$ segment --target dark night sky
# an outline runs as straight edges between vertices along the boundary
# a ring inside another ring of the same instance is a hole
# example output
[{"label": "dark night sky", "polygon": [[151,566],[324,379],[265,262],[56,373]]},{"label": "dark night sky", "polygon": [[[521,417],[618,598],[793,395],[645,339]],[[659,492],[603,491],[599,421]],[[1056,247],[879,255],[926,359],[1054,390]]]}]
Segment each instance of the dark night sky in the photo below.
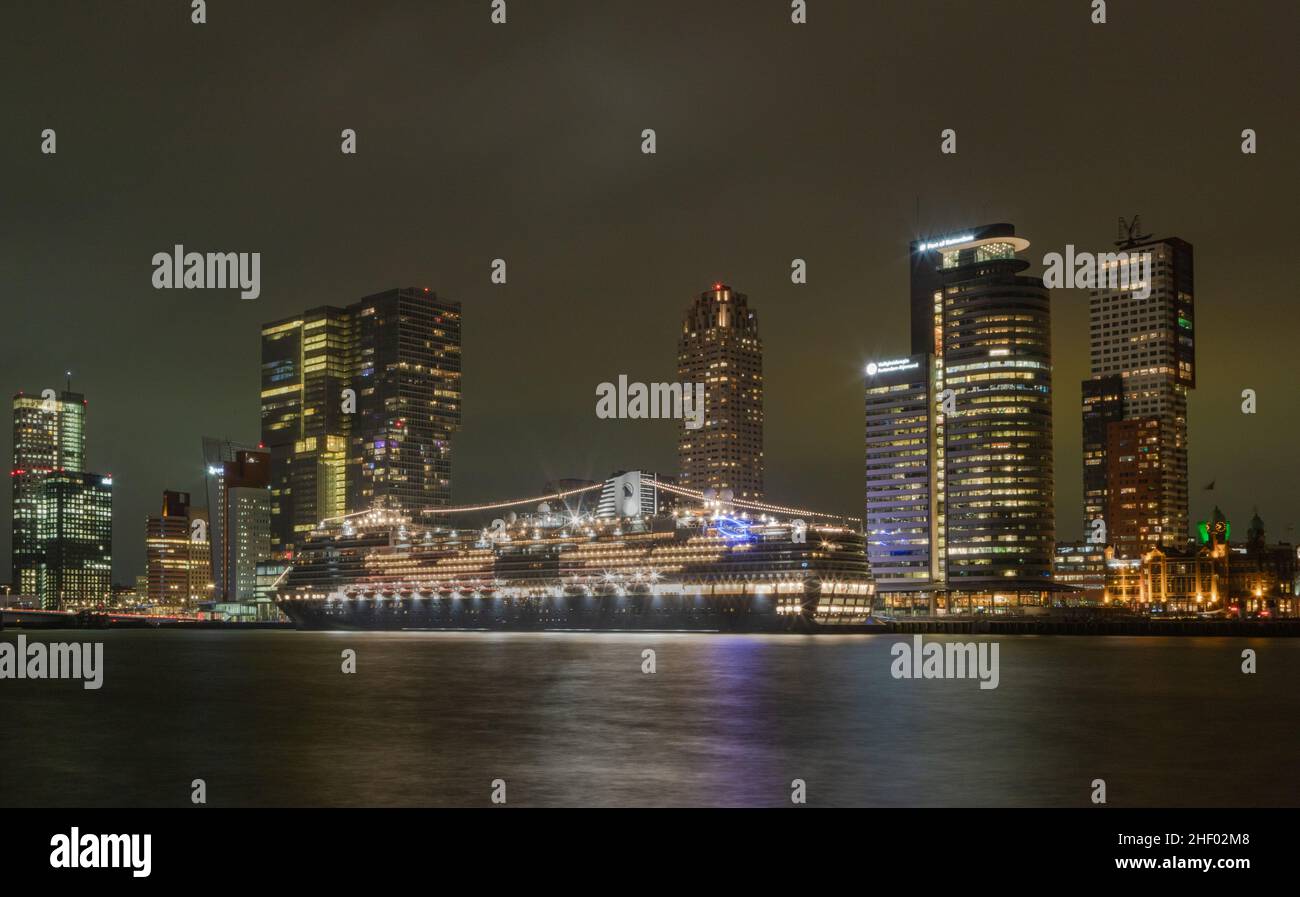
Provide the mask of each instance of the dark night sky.
[{"label": "dark night sky", "polygon": [[[1109,250],[1118,217],[1141,213],[1146,230],[1196,245],[1198,378],[1190,409],[1192,519],[1216,501],[1243,527],[1255,503],[1277,539],[1300,517],[1296,318],[1297,7],[1294,3],[1111,0],[1107,25],[1090,24],[1088,0],[871,3],[809,0],[809,25],[791,25],[786,0],[509,0],[509,25],[491,26],[488,0],[393,3],[209,1],[208,25],[190,25],[188,0],[85,3],[11,2],[0,15],[0,386],[6,394],[60,386],[65,367],[89,400],[89,468],[115,475],[115,580],[129,582],[143,569],[143,524],[165,488],[198,489],[201,435],[258,438],[259,324],[322,303],[346,303],[389,286],[427,286],[464,303],[464,427],[455,444],[455,500],[534,494],[549,476],[603,476],[616,467],[675,468],[672,422],[596,420],[594,386],[623,372],[640,381],[672,379],[679,317],[691,296],[721,278],[751,297],[765,342],[767,490],[771,499],[845,514],[862,512],[862,362],[907,351],[907,243],[920,233],[1004,220],[1033,242],[1030,259],[1065,246]],[[1053,293],[1058,536],[1080,535],[1079,384],[1088,363],[1086,294]],[[153,291],[151,255],[178,242],[193,250],[262,252],[262,297],[242,302],[233,291]],[[0,529],[0,578],[8,578],[8,484]],[[507,259],[509,284],[488,283],[492,258]],[[809,261],[809,284],[789,283],[793,257]],[[342,128],[358,130],[359,154],[340,154]],[[957,129],[958,154],[939,154],[941,129]],[[641,129],[657,129],[658,155],[640,154]],[[1239,413],[1244,387],[1258,390],[1259,414]],[[39,133],[57,129],[58,155],[41,155]],[[1257,130],[1259,154],[1242,155],[1239,133]],[[12,452],[6,419],[0,453]]]}]

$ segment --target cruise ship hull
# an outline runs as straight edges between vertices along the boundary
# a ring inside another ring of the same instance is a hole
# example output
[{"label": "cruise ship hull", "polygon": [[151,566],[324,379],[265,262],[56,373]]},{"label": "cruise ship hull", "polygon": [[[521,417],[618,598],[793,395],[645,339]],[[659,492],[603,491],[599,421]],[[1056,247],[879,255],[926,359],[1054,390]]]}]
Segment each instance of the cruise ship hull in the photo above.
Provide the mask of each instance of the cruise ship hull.
[{"label": "cruise ship hull", "polygon": [[399,597],[387,599],[296,599],[279,602],[282,610],[303,630],[580,631],[674,631],[756,633],[866,632],[882,628],[864,619],[819,622],[812,614],[777,613],[776,602],[765,596],[743,596],[723,599],[676,595],[639,596],[568,596],[560,598],[424,597]]}]

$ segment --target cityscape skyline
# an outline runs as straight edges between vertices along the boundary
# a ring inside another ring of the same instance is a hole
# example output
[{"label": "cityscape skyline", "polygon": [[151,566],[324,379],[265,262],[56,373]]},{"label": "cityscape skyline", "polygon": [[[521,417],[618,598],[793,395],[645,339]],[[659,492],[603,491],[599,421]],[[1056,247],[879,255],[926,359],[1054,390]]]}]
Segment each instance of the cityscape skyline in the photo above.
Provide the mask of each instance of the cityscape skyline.
[{"label": "cityscape skyline", "polygon": [[[1215,503],[1241,522],[1257,507],[1276,537],[1293,540],[1300,493],[1287,464],[1300,435],[1287,359],[1292,279],[1277,244],[1295,231],[1281,201],[1296,130],[1285,97],[1296,88],[1278,66],[1286,47],[1270,15],[1245,10],[1235,32],[1206,10],[1180,9],[1180,40],[1149,67],[1166,112],[1110,132],[1078,117],[1025,111],[1079,108],[1132,88],[1132,72],[1093,66],[1098,29],[1073,28],[1073,12],[1029,7],[1017,21],[1061,35],[1051,53],[1029,52],[1016,104],[916,103],[916,96],[950,96],[944,73],[914,68],[901,49],[920,40],[955,66],[975,64],[981,39],[997,38],[1007,19],[954,8],[938,32],[921,11],[896,10],[885,42],[865,9],[822,10],[815,42],[729,8],[680,5],[698,28],[681,35],[666,10],[647,18],[644,35],[625,29],[614,13],[536,22],[526,37],[479,22],[471,11],[447,10],[447,38],[398,13],[322,12],[322,25],[343,32],[342,53],[432,45],[481,78],[453,87],[418,69],[363,71],[339,83],[336,55],[304,44],[281,48],[264,36],[294,27],[289,12],[265,10],[265,32],[239,9],[208,28],[247,27],[250,37],[221,55],[195,55],[191,26],[129,6],[120,13],[128,44],[159,53],[146,64],[125,60],[88,28],[35,7],[28,30],[61,38],[82,66],[49,73],[57,110],[19,96],[3,152],[17,228],[2,250],[7,296],[62,296],[61,302],[28,302],[0,338],[0,379],[12,392],[62,386],[66,368],[90,401],[87,469],[114,473],[114,580],[128,582],[145,567],[141,527],[165,488],[199,492],[195,442],[209,432],[257,442],[258,326],[326,302],[346,303],[393,284],[428,286],[465,304],[466,418],[457,439],[456,502],[532,492],[540,482],[569,477],[599,479],[616,467],[673,470],[672,426],[594,420],[590,388],[621,373],[668,381],[682,303],[712,282],[733,282],[762,310],[764,341],[766,494],[844,515],[861,513],[861,368],[868,358],[896,354],[907,338],[908,241],[973,222],[1007,220],[1034,238],[1031,273],[1041,272],[1041,252],[1110,248],[1116,217],[1142,213],[1146,230],[1182,236],[1197,247],[1198,385],[1190,401],[1190,519],[1205,519]],[[1052,291],[1057,539],[1082,538],[1078,383],[1089,377],[1086,291]],[[244,302],[235,291],[153,291],[149,258],[175,244],[262,252],[262,295]],[[276,87],[262,96],[219,85],[198,108],[151,73],[171,65],[210,79],[234,66]],[[1108,52],[1144,59],[1166,15],[1154,4],[1127,11],[1125,28],[1107,28]],[[525,108],[516,97],[546,59],[545,47],[578,26],[589,31],[578,58],[548,70]],[[395,196],[425,196],[437,210],[405,220],[384,215]],[[24,135],[59,127],[59,155],[42,158]],[[437,109],[440,128],[412,134],[408,109]],[[1027,125],[1044,149],[1006,166]],[[1229,171],[1235,190],[1208,189],[1197,178],[1202,170]],[[356,157],[339,156],[338,131],[350,125],[360,134]],[[1237,135],[1247,126],[1261,134],[1259,154],[1242,155]],[[707,56],[718,64],[703,81],[678,62]],[[659,128],[657,156],[638,152],[641,128]],[[1239,61],[1213,75],[1195,62],[1210,53]],[[1259,414],[1240,415],[1241,389],[1258,390]],[[1263,84],[1281,85],[1269,102],[1241,103]],[[958,153],[940,154],[939,132],[956,130]],[[332,88],[303,96],[300,79],[319,76]],[[14,64],[40,65],[34,46],[19,45]],[[106,188],[109,205],[86,202],[86,184]],[[491,261],[508,261],[508,282],[491,283]],[[807,284],[791,283],[790,262],[807,261]],[[779,70],[754,70],[752,58],[782,58]],[[700,133],[737,134],[737,141],[712,146]],[[89,77],[122,89],[108,96],[89,88]],[[106,139],[108,117],[131,141]],[[160,126],[155,109],[175,109],[175,119]],[[200,173],[220,155],[220,177]],[[57,247],[81,246],[71,261]],[[623,85],[614,99],[602,80]]]},{"label": "cityscape skyline", "polygon": [[[59,392],[61,406],[65,397],[76,397],[78,406],[77,430],[80,444],[76,451],[79,463],[84,466],[86,457],[92,453],[87,451],[84,444],[86,440],[85,435],[88,400],[83,393],[64,390]],[[1245,516],[1236,506],[1231,498],[1220,501],[1220,495],[1216,494],[1206,500],[1206,508],[1199,508],[1196,504],[1198,490],[1188,480],[1183,482],[1191,496],[1191,519],[1196,519],[1197,515],[1204,517],[1209,517],[1209,505],[1217,509],[1219,504],[1227,504],[1234,509],[1233,514],[1245,520]],[[274,333],[285,329],[290,324],[296,324],[300,329],[305,319],[310,319],[315,314],[325,311],[332,311],[336,313],[342,313],[342,309],[337,308],[327,309],[317,309],[296,315],[291,315],[285,318],[261,325],[260,329],[265,342],[268,332]],[[918,316],[917,291],[917,277],[914,270],[911,280],[911,298],[910,302],[911,314],[909,325],[913,349],[918,349],[922,337],[929,339],[929,332],[922,333],[926,328],[922,327],[918,328],[918,318],[923,316]],[[678,446],[678,457],[675,463],[671,462],[661,467],[662,470],[672,470],[677,474],[682,458],[680,451],[680,442],[673,442],[680,439],[680,428],[674,431],[669,431],[664,428],[666,432],[659,434],[658,442]],[[919,244],[923,244],[926,239],[930,237],[949,235],[963,231],[979,231],[981,236],[985,236],[984,231],[989,229],[1007,227],[1007,225],[991,225],[981,227],[967,226],[958,228],[951,232],[939,232],[931,231],[912,241],[913,249]],[[197,492],[202,488],[201,483],[206,479],[210,479],[210,468],[206,471],[200,468],[198,474],[198,481],[191,483],[185,483],[178,487],[174,484],[151,483],[149,488],[156,487],[158,491],[166,491],[176,488],[193,489]],[[395,297],[406,292],[408,288],[398,288],[384,291],[352,303],[347,303],[349,310],[359,308],[369,301],[374,300],[382,296],[390,296]],[[731,294],[731,288],[720,282],[714,284],[711,288],[698,295],[692,304],[695,305],[712,297],[720,291],[729,295]],[[632,466],[625,463],[620,463],[618,458],[611,458],[605,470],[597,469],[592,470],[590,475],[600,479],[616,468],[623,469]],[[273,366],[273,361],[268,361],[265,345],[262,358],[263,380],[263,397],[261,401],[264,418],[266,411],[265,387],[270,381],[268,371],[268,365]],[[1083,380],[1084,403],[1088,402],[1089,388],[1094,384],[1105,386],[1108,382],[1107,376],[1098,375],[1089,380]],[[1085,521],[1089,519],[1091,511],[1086,503],[1088,499],[1088,494],[1085,490],[1082,496],[1082,501],[1078,507],[1071,510],[1075,517],[1082,517]],[[1293,535],[1292,524],[1284,523],[1280,526],[1275,525],[1271,529],[1275,537],[1291,540]],[[360,495],[355,488],[350,487],[347,491],[348,500],[333,511],[342,512],[346,509],[355,511],[356,509],[350,507],[352,498],[360,499]],[[1068,538],[1057,536],[1056,541],[1063,546],[1084,541],[1088,533],[1081,528],[1078,536]],[[1054,514],[1055,528],[1059,531],[1063,518],[1065,521],[1066,531],[1070,533],[1069,522],[1069,514],[1063,514],[1059,504]],[[459,330],[459,315],[461,303],[455,300],[449,302],[438,299],[439,306],[445,306],[449,309],[454,309],[457,316],[456,329]],[[1163,542],[1165,546],[1183,547],[1193,535],[1189,532],[1180,539],[1176,537],[1171,541]],[[133,577],[130,573],[123,575],[116,572],[116,564],[112,582],[125,584],[130,582]],[[1055,498],[1056,492],[1062,479],[1071,479],[1068,474],[1063,477],[1058,469],[1052,491],[1052,497]],[[760,422],[758,428],[758,436],[760,448],[762,444],[762,400],[760,395],[758,408]],[[1259,513],[1260,502],[1255,499],[1241,504],[1249,504],[1250,512],[1252,516]],[[1156,240],[1149,241],[1149,245],[1179,244],[1183,241],[1175,240]],[[482,498],[495,498],[500,493],[493,491],[490,485],[483,491]],[[792,503],[809,507],[811,503],[803,501],[797,496],[788,498]],[[746,307],[748,296],[737,293],[736,296],[742,307]],[[243,444],[243,448],[265,447],[265,442]],[[1023,263],[1029,273],[1043,266],[1027,263]],[[762,347],[761,342],[756,352],[758,359],[759,370],[761,371]],[[268,434],[265,418],[261,427],[263,439],[267,438]],[[1075,470],[1085,470],[1085,482],[1087,477],[1087,468],[1082,466],[1083,453],[1080,453],[1080,465]],[[1046,291],[1049,297],[1049,304],[1051,295],[1066,291],[1059,289],[1050,289]],[[18,401],[23,394],[21,392],[15,395],[15,414],[17,414],[19,406]],[[685,376],[685,369],[679,359],[678,370],[679,377]],[[121,550],[122,545],[130,546],[140,540],[136,539],[120,544],[117,550]],[[412,288],[417,293],[422,291],[427,294],[431,293],[431,288]],[[134,572],[136,576],[148,572],[147,566],[142,565],[142,570]],[[679,339],[678,351],[679,358],[685,344]],[[1087,407],[1084,407],[1084,424],[1086,428],[1088,419]],[[1092,347],[1095,354],[1098,343],[1094,334]],[[1123,420],[1126,424],[1143,421],[1131,421],[1120,416],[1117,420]],[[906,357],[918,359],[924,359],[925,354]],[[114,525],[118,525],[118,514],[114,513]],[[337,385],[347,382],[354,382],[345,377]],[[120,484],[114,491],[115,496],[121,492]],[[1077,290],[1076,292],[1086,294],[1091,292],[1086,290]],[[1031,273],[1031,277],[1041,283],[1041,277],[1034,277]],[[72,372],[64,371],[65,377],[70,377]],[[748,316],[753,319],[753,311],[747,311]],[[888,357],[891,353],[885,352],[880,357]],[[1062,391],[1058,388],[1051,392],[1058,394]],[[905,304],[904,299],[899,299],[897,304]],[[205,436],[205,452],[209,440]],[[645,469],[651,469],[650,465],[640,465]],[[436,502],[430,504],[445,503],[446,499]],[[1085,438],[1084,447],[1086,452],[1088,445]],[[459,417],[459,409],[457,407],[455,417]],[[1051,441],[1052,432],[1049,431],[1049,445]],[[866,363],[871,364],[874,359],[868,359]],[[996,238],[989,237],[985,242]],[[78,387],[81,388],[82,384],[78,381]],[[146,519],[153,517],[152,512]],[[273,450],[267,448],[268,454]],[[1053,396],[1054,400],[1059,401],[1057,397]],[[1094,299],[1094,315],[1096,306]],[[315,401],[320,401],[319,395]],[[28,400],[25,404],[32,404]],[[1011,231],[1014,235],[1014,226]],[[59,415],[61,420],[64,415]],[[1128,434],[1131,439],[1133,434]],[[926,288],[920,291],[925,292]],[[933,384],[929,384],[932,389]],[[1049,470],[1049,480],[1051,478]],[[1104,291],[1103,296],[1107,295]]]}]

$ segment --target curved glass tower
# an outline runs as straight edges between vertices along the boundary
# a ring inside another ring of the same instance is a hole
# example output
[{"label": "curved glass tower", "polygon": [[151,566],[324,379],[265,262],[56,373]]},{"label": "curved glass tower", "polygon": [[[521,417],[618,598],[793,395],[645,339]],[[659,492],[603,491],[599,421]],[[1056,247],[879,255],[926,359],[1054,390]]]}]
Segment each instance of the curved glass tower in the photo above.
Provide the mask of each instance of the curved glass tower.
[{"label": "curved glass tower", "polygon": [[1018,257],[1030,245],[1008,224],[994,224],[911,242],[912,347],[910,357],[870,363],[866,369],[868,550],[885,610],[900,613],[996,612],[1049,604],[1055,536],[1049,295],[1040,278],[1024,274],[1030,263]]}]

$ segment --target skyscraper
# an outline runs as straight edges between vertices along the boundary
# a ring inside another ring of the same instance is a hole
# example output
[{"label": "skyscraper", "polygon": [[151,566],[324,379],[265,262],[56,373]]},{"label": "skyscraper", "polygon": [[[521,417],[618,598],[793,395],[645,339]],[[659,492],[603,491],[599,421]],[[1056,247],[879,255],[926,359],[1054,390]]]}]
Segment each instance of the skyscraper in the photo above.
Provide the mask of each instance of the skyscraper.
[{"label": "skyscraper", "polygon": [[255,601],[257,589],[257,564],[271,557],[271,529],[270,454],[264,451],[237,451],[233,460],[223,462],[219,502],[222,525],[219,537],[213,535],[214,573],[220,567],[220,577],[214,575],[214,582],[221,582],[214,598],[226,603],[239,604]]},{"label": "skyscraper", "polygon": [[1108,540],[1104,531],[1093,527],[1092,521],[1107,519],[1107,489],[1108,471],[1107,452],[1110,424],[1123,420],[1123,379],[1115,374],[1083,382],[1083,493],[1085,512],[1085,539],[1091,544],[1104,546]]},{"label": "skyscraper", "polygon": [[[226,578],[227,566],[225,559],[225,547],[228,543],[226,510],[227,500],[227,475],[229,468],[241,454],[266,451],[259,446],[240,443],[217,437],[203,437],[202,444],[205,472],[205,487],[208,516],[207,526],[210,549],[210,568],[213,585],[213,598],[225,599],[230,592]],[[274,504],[272,496],[267,496],[270,504]],[[268,520],[268,527],[274,526]],[[268,493],[270,483],[268,474]]]},{"label": "skyscraper", "polygon": [[734,498],[751,500],[763,497],[764,485],[762,347],[755,313],[748,308],[747,297],[718,282],[701,294],[686,311],[678,347],[677,375],[682,382],[705,384],[704,425],[697,429],[686,429],[684,420],[679,426],[679,484],[685,488],[731,490]]},{"label": "skyscraper", "polygon": [[[1093,416],[1091,426],[1089,398],[1100,388],[1111,394],[1118,383],[1120,398],[1105,420],[1107,428],[1119,421],[1158,421],[1158,498],[1147,505],[1139,521],[1131,517],[1128,522],[1141,524],[1138,540],[1115,546],[1120,556],[1134,557],[1144,546],[1183,547],[1189,535],[1187,478],[1188,472],[1187,408],[1189,390],[1195,387],[1193,246],[1178,238],[1155,239],[1136,234],[1137,221],[1116,244],[1129,257],[1151,254],[1151,282],[1139,281],[1124,285],[1104,285],[1090,294],[1091,380],[1084,383],[1085,527],[1088,532],[1103,532],[1109,544],[1116,522],[1108,514],[1111,487],[1102,474],[1113,467],[1099,450],[1108,441]],[[1099,530],[1094,522],[1100,518],[1106,526]]]},{"label": "skyscraper", "polygon": [[13,397],[12,534],[12,577],[15,594],[36,597],[38,569],[44,558],[44,549],[38,537],[37,507],[43,481],[53,473],[81,474],[85,467],[85,420],[87,404],[82,394],[66,391],[57,394],[52,389],[33,395],[20,392]]},{"label": "skyscraper", "polygon": [[1016,256],[1030,245],[1008,224],[992,224],[911,243],[912,357],[870,364],[867,370],[867,515],[869,550],[881,566],[880,591],[888,606],[912,611],[928,596],[930,610],[995,609],[1046,602],[1050,590],[1054,540],[1049,296],[1040,279],[1022,273],[1030,264]]},{"label": "skyscraper", "polygon": [[344,411],[344,389],[352,387],[354,341],[351,315],[346,309],[324,306],[264,326],[262,336],[262,441],[271,454],[273,515],[272,520],[272,545],[277,553],[290,548],[322,519],[347,513],[346,477],[350,426],[353,415]]},{"label": "skyscraper", "polygon": [[347,490],[349,512],[380,506],[412,511],[451,504],[451,437],[461,426],[461,304],[440,298],[428,289],[391,289],[368,297],[352,306],[356,343],[353,379],[358,405],[351,432]]},{"label": "skyscraper", "polygon": [[869,363],[866,370],[866,527],[867,555],[879,595],[890,594],[898,600],[891,602],[893,609],[929,613],[933,594],[943,586],[946,574],[941,483],[942,479],[942,416],[936,412],[934,382],[939,370],[932,354],[921,354]]},{"label": "skyscraper", "polygon": [[112,596],[112,477],[86,473],[55,472],[42,479],[36,503],[36,538],[41,550],[41,558],[37,566],[36,591],[41,606],[46,609],[108,604]]},{"label": "skyscraper", "polygon": [[321,307],[264,325],[262,333],[262,440],[271,456],[271,482],[273,551],[290,552],[320,520],[380,505],[412,511],[451,503],[451,438],[461,421],[460,303],[442,299],[428,289],[405,288],[376,293],[346,307]]},{"label": "skyscraper", "polygon": [[1138,418],[1110,423],[1107,429],[1107,496],[1105,518],[1108,522],[1107,543],[1114,547],[1116,556],[1131,558],[1141,556],[1149,547],[1162,544],[1155,524],[1164,505],[1165,474],[1166,464],[1162,456],[1162,448],[1169,443],[1166,423],[1157,418]]},{"label": "skyscraper", "polygon": [[207,522],[198,509],[191,508],[189,492],[164,491],[160,514],[148,516],[146,523],[146,594],[150,604],[189,608],[211,597],[211,561]]}]

